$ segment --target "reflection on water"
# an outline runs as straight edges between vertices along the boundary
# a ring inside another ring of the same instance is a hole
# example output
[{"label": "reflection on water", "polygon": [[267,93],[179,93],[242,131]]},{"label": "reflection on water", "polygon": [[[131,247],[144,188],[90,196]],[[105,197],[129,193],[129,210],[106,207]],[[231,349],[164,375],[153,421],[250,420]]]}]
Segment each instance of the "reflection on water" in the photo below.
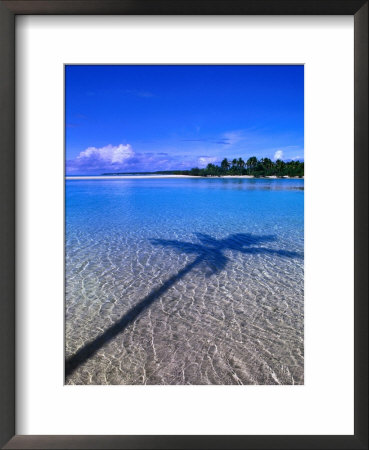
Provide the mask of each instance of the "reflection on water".
[{"label": "reflection on water", "polygon": [[[236,180],[200,180],[150,180],[116,180],[112,182],[76,181],[67,182],[66,287],[66,383],[74,384],[303,384],[303,190],[294,188],[303,188],[303,180],[287,180],[287,189],[265,190],[261,181],[260,189],[256,189],[259,180],[240,180],[242,185],[254,185],[239,189]],[[284,180],[271,180],[282,185]]]}]

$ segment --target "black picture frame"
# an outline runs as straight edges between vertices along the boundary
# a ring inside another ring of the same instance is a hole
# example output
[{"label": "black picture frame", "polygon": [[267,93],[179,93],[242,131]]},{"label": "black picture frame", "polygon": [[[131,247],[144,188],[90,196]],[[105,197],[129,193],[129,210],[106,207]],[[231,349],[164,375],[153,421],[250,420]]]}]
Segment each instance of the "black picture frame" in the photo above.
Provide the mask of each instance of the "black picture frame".
[{"label": "black picture frame", "polygon": [[[108,0],[16,0],[0,1],[0,250],[0,434],[0,445],[7,449],[95,449],[100,448],[117,449],[287,449],[368,449],[368,443],[368,123],[368,1],[362,0]],[[250,436],[246,435],[218,436],[135,436],[131,435],[111,436],[15,436],[15,374],[15,296],[16,290],[15,267],[15,161],[15,16],[21,14],[86,14],[90,15],[119,14],[129,15],[133,14],[162,15],[176,14],[197,15],[308,15],[354,15],[354,59],[355,63],[354,116],[355,123],[354,138],[355,193],[354,204],[355,257],[354,262],[355,349],[354,378],[354,435],[344,436],[300,436]]]}]

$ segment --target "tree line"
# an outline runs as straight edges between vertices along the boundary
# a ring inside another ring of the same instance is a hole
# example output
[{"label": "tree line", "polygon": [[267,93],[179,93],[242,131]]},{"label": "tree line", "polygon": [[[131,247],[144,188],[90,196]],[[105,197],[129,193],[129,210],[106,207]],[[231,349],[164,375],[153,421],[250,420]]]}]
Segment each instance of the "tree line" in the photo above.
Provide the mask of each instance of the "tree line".
[{"label": "tree line", "polygon": [[300,177],[304,176],[304,162],[296,161],[291,161],[285,162],[279,159],[274,162],[268,158],[257,159],[254,155],[245,161],[241,158],[236,158],[231,161],[226,158],[223,159],[220,165],[209,163],[206,168],[201,169],[197,167],[187,170],[170,171],[172,174],[176,174],[198,176],[213,176],[236,175],[251,175],[256,177],[271,176],[284,177],[282,176],[296,177]]},{"label": "tree line", "polygon": [[[230,161],[226,158],[223,159],[220,165],[209,163],[206,168],[200,168],[196,167],[189,170],[171,170],[151,172],[130,172],[130,174],[168,174],[181,175],[204,176],[244,175],[251,175],[255,177],[274,176],[281,177],[285,176],[294,177],[300,177],[304,176],[304,162],[296,161],[290,161],[286,162],[278,159],[274,162],[268,158],[257,159],[254,155],[245,161],[241,158],[236,158]],[[101,175],[128,175],[127,171],[120,173],[105,173]]]}]

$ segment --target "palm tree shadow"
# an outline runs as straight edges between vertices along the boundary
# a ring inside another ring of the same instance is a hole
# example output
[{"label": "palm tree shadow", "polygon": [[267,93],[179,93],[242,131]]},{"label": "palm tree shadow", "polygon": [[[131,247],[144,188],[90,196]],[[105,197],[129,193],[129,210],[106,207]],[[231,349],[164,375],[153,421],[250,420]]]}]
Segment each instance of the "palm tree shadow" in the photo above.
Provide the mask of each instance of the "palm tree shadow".
[{"label": "palm tree shadow", "polygon": [[192,270],[196,268],[205,272],[206,277],[219,272],[225,268],[230,258],[224,254],[224,250],[236,251],[246,254],[270,254],[282,257],[295,258],[302,258],[301,254],[284,250],[277,250],[262,246],[261,244],[276,241],[276,237],[272,235],[259,236],[246,233],[233,234],[224,239],[216,239],[206,234],[196,233],[198,243],[185,242],[176,240],[152,239],[151,244],[174,249],[180,253],[194,256],[193,261],[189,263],[182,269],[167,280],[159,287],[155,289],[123,315],[121,319],[111,326],[99,336],[86,344],[73,355],[65,360],[65,377],[71,375],[78,367],[89,359],[100,349],[119,334],[152,304],[179,280]]}]

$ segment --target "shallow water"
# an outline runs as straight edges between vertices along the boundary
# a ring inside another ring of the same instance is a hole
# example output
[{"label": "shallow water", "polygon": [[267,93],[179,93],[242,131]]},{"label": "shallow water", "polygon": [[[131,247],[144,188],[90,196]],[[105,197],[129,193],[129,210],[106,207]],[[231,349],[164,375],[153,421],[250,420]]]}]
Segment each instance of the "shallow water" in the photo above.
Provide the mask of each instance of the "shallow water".
[{"label": "shallow water", "polygon": [[66,180],[66,383],[78,384],[303,384],[304,371],[303,320],[304,180],[200,179],[162,179]]}]

